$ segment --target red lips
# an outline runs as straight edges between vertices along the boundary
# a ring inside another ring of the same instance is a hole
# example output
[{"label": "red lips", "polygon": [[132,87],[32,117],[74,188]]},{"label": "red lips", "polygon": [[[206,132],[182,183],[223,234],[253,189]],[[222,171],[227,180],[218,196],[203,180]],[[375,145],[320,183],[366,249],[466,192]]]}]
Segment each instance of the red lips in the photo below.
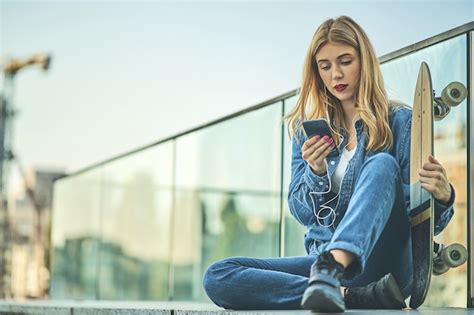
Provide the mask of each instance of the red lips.
[{"label": "red lips", "polygon": [[339,84],[334,87],[337,91],[342,91],[349,85],[345,84]]}]

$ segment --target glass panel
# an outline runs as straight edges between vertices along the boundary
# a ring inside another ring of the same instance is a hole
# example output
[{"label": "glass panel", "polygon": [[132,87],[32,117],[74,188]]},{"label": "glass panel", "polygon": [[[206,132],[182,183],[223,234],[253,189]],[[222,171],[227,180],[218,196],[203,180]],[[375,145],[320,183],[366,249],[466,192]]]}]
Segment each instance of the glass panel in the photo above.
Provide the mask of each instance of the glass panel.
[{"label": "glass panel", "polygon": [[[284,146],[283,154],[284,166],[284,172],[283,177],[284,179],[283,192],[284,203],[283,201],[284,211],[285,247],[284,256],[302,256],[307,255],[304,246],[304,235],[306,231],[306,227],[300,224],[291,214],[288,205],[288,190],[291,177],[291,165],[292,143],[289,137],[286,124],[285,123]],[[285,100],[285,115],[289,113],[294,107],[298,98],[298,95]]]},{"label": "glass panel", "polygon": [[170,141],[113,162],[104,168],[104,181],[102,206],[104,218],[102,226],[102,233],[103,241],[101,245],[99,277],[100,281],[99,294],[100,299],[145,300],[149,299],[158,300],[168,300],[169,244],[172,202],[172,187],[173,143]]},{"label": "glass panel", "polygon": [[52,276],[51,280],[50,297],[57,299],[96,299],[96,275],[98,256],[98,246],[100,238],[99,224],[100,218],[100,192],[101,170],[95,169],[85,173],[59,180],[54,184],[54,191],[52,221],[52,256],[51,269]]},{"label": "glass panel", "polygon": [[207,300],[202,287],[202,274],[211,263],[223,258],[236,255],[262,257],[279,255],[280,184],[281,146],[281,103],[272,105],[182,137],[177,140],[176,183],[177,183],[173,250],[174,288],[174,298],[182,300]]},{"label": "glass panel", "polygon": [[[413,101],[415,86],[421,61],[428,62],[432,79],[433,88],[436,92],[436,96],[440,96],[443,88],[453,81],[458,81],[466,85],[467,72],[466,53],[466,35],[462,35],[395,60],[383,64],[382,69],[388,93],[390,99],[397,99],[411,106]],[[434,154],[446,169],[450,181],[456,189],[455,214],[448,226],[434,241],[445,244],[460,243],[466,246],[467,234],[466,224],[467,202],[467,166],[466,162],[467,150],[467,100],[452,108],[450,114],[441,121],[435,121],[434,128]],[[448,306],[465,307],[467,292],[467,275],[466,264],[458,268],[452,269],[443,275],[433,277],[428,297],[424,305],[429,306]]]}]

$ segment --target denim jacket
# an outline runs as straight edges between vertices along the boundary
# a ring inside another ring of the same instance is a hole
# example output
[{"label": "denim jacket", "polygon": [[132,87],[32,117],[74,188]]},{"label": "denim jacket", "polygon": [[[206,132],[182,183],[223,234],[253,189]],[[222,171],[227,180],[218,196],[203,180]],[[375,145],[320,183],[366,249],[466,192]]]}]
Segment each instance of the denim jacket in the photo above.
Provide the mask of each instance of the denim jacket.
[{"label": "denim jacket", "polygon": [[[408,107],[400,107],[394,110],[390,107],[389,123],[393,136],[393,145],[391,149],[383,151],[366,151],[365,146],[366,135],[363,131],[363,121],[359,119],[355,124],[357,140],[357,147],[353,157],[348,164],[345,175],[342,180],[339,195],[330,205],[335,211],[336,217],[334,226],[329,228],[319,224],[313,212],[313,202],[317,212],[322,204],[334,198],[337,195],[329,190],[329,180],[332,176],[339,162],[340,156],[326,159],[328,167],[326,175],[320,176],[313,173],[308,163],[302,159],[301,147],[308,137],[299,129],[293,138],[292,145],[291,179],[289,186],[288,203],[291,214],[303,225],[308,228],[305,238],[305,248],[308,253],[312,242],[319,244],[330,241],[335,228],[343,217],[354,189],[354,185],[364,161],[371,156],[379,152],[386,152],[393,156],[399,164],[402,177],[404,198],[406,202],[406,211],[410,211],[410,187],[409,183],[410,163],[410,139],[412,110]],[[454,201],[454,189],[451,185],[452,191],[451,198],[446,206],[435,199],[435,235],[439,234],[447,225],[454,213],[453,207]],[[347,132],[341,128],[342,140],[339,146],[340,152],[347,143]],[[317,192],[322,194],[310,195],[310,192]]]}]

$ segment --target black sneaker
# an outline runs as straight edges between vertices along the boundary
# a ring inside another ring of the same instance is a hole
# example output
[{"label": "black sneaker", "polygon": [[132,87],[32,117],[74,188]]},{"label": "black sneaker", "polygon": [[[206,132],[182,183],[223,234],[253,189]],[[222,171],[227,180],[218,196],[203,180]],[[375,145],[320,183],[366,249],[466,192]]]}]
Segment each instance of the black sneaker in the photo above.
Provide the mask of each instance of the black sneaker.
[{"label": "black sneaker", "polygon": [[301,304],[303,309],[311,310],[317,312],[324,312],[328,313],[337,312],[343,312],[345,309],[344,300],[341,293],[341,282],[344,272],[344,267],[334,259],[333,255],[329,252],[322,252],[311,268],[310,276],[307,289],[304,292]]},{"label": "black sneaker", "polygon": [[406,308],[406,305],[400,289],[393,275],[389,273],[376,282],[370,283],[368,286],[364,287],[347,288],[345,298],[345,304],[348,309],[401,309]]}]

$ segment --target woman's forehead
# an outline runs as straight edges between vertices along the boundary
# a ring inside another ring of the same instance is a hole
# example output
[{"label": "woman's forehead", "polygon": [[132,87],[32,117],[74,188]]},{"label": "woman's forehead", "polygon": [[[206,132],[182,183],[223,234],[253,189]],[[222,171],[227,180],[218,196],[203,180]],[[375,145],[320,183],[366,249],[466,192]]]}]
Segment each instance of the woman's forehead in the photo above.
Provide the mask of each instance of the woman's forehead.
[{"label": "woman's forehead", "polygon": [[316,58],[318,62],[321,61],[327,61],[331,59],[339,59],[347,55],[348,54],[354,56],[356,55],[356,50],[351,46],[346,44],[336,43],[327,43],[321,47],[316,54]]}]

